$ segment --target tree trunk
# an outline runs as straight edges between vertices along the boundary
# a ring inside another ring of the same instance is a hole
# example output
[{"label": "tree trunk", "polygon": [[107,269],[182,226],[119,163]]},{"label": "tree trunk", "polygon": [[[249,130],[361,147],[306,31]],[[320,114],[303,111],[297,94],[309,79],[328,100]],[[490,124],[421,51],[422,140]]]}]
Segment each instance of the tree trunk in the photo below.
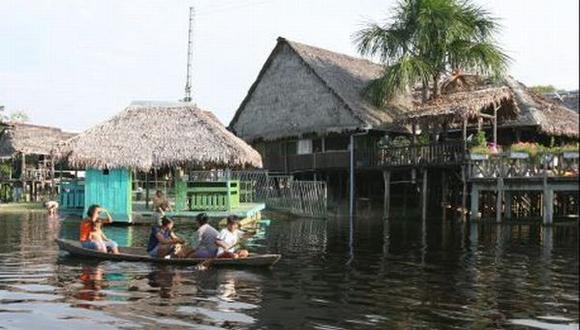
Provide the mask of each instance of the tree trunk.
[{"label": "tree trunk", "polygon": [[426,103],[428,101],[429,97],[429,88],[428,83],[427,81],[423,81],[422,86],[422,103]]},{"label": "tree trunk", "polygon": [[441,90],[440,90],[441,88],[439,80],[440,80],[440,74],[438,73],[433,76],[433,98],[435,98],[439,97]]}]

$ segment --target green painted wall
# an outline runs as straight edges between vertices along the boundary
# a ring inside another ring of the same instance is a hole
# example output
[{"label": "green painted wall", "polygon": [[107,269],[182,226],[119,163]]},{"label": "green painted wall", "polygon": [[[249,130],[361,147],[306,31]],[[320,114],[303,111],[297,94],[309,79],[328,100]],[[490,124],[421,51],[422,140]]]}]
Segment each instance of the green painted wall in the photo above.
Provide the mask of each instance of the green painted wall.
[{"label": "green painted wall", "polygon": [[131,193],[132,181],[132,176],[130,171],[125,169],[118,169],[106,171],[93,169],[87,169],[85,176],[85,192],[84,215],[91,204],[98,204],[109,210],[114,221],[125,222],[131,222],[132,204],[132,197]]}]

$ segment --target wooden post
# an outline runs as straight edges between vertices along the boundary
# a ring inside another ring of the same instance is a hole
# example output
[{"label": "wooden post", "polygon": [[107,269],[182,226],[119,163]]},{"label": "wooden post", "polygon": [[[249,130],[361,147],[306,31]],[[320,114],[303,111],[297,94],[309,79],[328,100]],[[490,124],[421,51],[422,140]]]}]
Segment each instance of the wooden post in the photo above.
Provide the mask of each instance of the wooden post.
[{"label": "wooden post", "polygon": [[504,198],[505,202],[504,217],[507,219],[511,219],[512,217],[512,201],[513,195],[512,197],[512,192],[508,191],[504,191]]},{"label": "wooden post", "polygon": [[26,155],[25,153],[21,153],[21,173],[20,177],[22,185],[22,194],[21,198],[23,198],[25,202],[27,201],[26,194],[27,196],[26,189],[26,177],[25,173],[26,165]]},{"label": "wooden post", "polygon": [[355,147],[355,139],[354,134],[350,134],[350,142],[349,146],[350,148],[350,162],[349,185],[349,214],[351,218],[354,214],[354,209],[355,205],[354,201],[355,189],[355,161],[354,157]]},{"label": "wooden post", "polygon": [[497,179],[497,185],[496,206],[496,223],[501,223],[502,212],[503,192],[503,179],[500,175]]},{"label": "wooden post", "polygon": [[425,167],[425,169],[423,169],[423,173],[422,192],[421,190],[422,195],[421,199],[422,207],[422,220],[425,220],[427,215],[427,189],[428,185],[427,184],[428,175],[428,171]]},{"label": "wooden post", "polygon": [[493,142],[496,147],[497,145],[497,112],[499,108],[500,107],[494,107],[494,111],[493,126]]},{"label": "wooden post", "polygon": [[543,212],[543,225],[551,225],[553,221],[553,190],[549,189],[548,183],[547,160],[544,160],[543,169]]},{"label": "wooden post", "polygon": [[480,194],[478,187],[474,185],[471,190],[470,213],[470,220],[475,220],[479,218],[479,192]]},{"label": "wooden post", "polygon": [[447,199],[448,190],[446,172],[442,170],[441,183],[441,197],[442,215],[443,221],[444,219],[445,221],[447,212],[446,212],[448,200]]},{"label": "wooden post", "polygon": [[461,170],[462,190],[461,214],[461,218],[464,222],[465,221],[465,217],[466,211],[465,213],[466,208],[468,191],[466,169],[465,165],[462,165]]},{"label": "wooden post", "polygon": [[54,163],[55,159],[54,154],[51,153],[51,169],[50,167],[51,175],[51,199],[55,198],[56,193],[55,178],[55,167]]},{"label": "wooden post", "polygon": [[465,118],[463,119],[462,128],[462,135],[464,154],[467,150],[467,118]]},{"label": "wooden post", "polygon": [[480,132],[482,131],[483,123],[483,117],[479,116],[481,117],[478,117],[478,122],[477,131]]},{"label": "wooden post", "polygon": [[145,175],[145,204],[147,210],[149,207],[149,172],[146,172]]},{"label": "wooden post", "polygon": [[389,170],[384,170],[383,172],[384,186],[384,213],[383,217],[384,219],[388,219],[390,211],[390,178],[391,174]]}]

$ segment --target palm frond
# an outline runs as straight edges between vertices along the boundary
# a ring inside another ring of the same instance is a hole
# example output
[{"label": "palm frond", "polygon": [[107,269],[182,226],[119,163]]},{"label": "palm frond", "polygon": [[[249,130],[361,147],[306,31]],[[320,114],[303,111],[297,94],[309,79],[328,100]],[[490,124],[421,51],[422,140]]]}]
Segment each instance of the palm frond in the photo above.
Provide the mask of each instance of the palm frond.
[{"label": "palm frond", "polygon": [[404,56],[400,61],[386,69],[385,74],[381,77],[372,81],[364,92],[368,99],[375,105],[380,107],[393,98],[398,93],[404,93],[409,86],[413,86],[419,82],[426,81],[431,78],[432,72],[431,67],[419,57]]}]

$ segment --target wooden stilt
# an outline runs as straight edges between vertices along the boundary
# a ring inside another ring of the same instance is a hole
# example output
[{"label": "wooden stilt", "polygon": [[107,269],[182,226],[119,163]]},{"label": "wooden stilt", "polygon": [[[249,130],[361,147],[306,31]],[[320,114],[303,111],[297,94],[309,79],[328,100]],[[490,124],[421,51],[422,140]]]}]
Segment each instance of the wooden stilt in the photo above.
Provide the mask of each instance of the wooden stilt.
[{"label": "wooden stilt", "polygon": [[421,200],[422,206],[422,219],[425,220],[427,216],[427,196],[428,198],[427,191],[428,184],[427,180],[428,176],[428,172],[426,168],[423,171],[423,179],[421,192],[422,194]]},{"label": "wooden stilt", "polygon": [[509,191],[505,191],[504,194],[505,203],[504,216],[507,219],[511,219],[512,217],[512,201],[513,197],[511,192]]},{"label": "wooden stilt", "polygon": [[479,193],[480,193],[477,187],[473,186],[471,190],[471,198],[470,205],[471,203],[470,210],[470,218],[471,220],[475,220],[479,218]]},{"label": "wooden stilt", "polygon": [[497,184],[496,205],[496,223],[501,223],[502,213],[503,192],[503,179],[501,176],[497,178]]},{"label": "wooden stilt", "polygon": [[550,189],[548,185],[548,180],[547,163],[548,162],[544,161],[543,176],[543,225],[551,225],[553,221],[553,190]]},{"label": "wooden stilt", "polygon": [[145,205],[146,209],[149,209],[149,172],[146,172],[145,175]]},{"label": "wooden stilt", "polygon": [[466,169],[465,165],[462,165],[461,170],[462,190],[461,211],[461,218],[464,222],[466,217],[466,212],[465,212],[467,205],[467,200],[468,188],[466,174]]},{"label": "wooden stilt", "polygon": [[444,220],[446,219],[448,202],[448,186],[447,173],[444,171],[442,171],[441,180],[441,198],[442,214]]},{"label": "wooden stilt", "polygon": [[384,205],[384,210],[383,217],[384,219],[388,219],[390,211],[390,178],[391,174],[389,170],[384,170],[383,172],[384,188],[384,201],[383,199]]}]

